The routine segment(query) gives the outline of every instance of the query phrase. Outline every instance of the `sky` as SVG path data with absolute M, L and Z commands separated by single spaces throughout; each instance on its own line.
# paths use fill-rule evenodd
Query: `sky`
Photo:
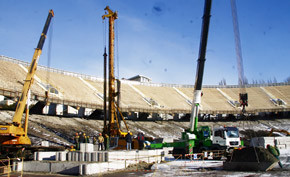
M 199 49 L 204 0 L 71 0 L 0 0 L 0 55 L 11 57 L 24 61 L 30 62 L 42 31 L 49 9 L 53 9 L 55 14 L 47 36 L 39 63 L 41 65 L 68 71 L 99 77 L 103 77 L 103 57 L 104 47 L 108 41 L 108 22 L 101 19 L 107 5 L 114 11 L 118 11 L 118 18 L 116 22 L 115 61 L 116 77 L 121 79 L 141 75 L 151 78 L 153 83 L 187 84 L 194 85 Z M 290 75 L 290 0 L 236 0 L 245 78 L 250 82 L 276 80 L 283 83 Z M 230 0 L 213 0 L 212 6 L 203 83 L 205 85 L 217 85 L 224 78 L 228 85 L 238 85 L 238 75 L 233 27 Z

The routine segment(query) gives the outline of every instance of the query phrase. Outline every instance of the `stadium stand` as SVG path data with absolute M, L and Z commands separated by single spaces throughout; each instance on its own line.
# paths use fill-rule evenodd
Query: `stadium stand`
M 94 109 L 102 109 L 103 105 L 103 79 L 91 76 L 40 66 L 39 65 L 36 74 L 35 83 L 32 87 L 33 99 L 44 100 L 44 92 L 48 85 L 54 89 L 55 93 L 50 95 L 49 98 L 51 103 L 59 104 L 76 107 L 80 107 Z M 162 113 L 172 114 L 177 113 L 181 113 L 186 114 L 191 112 L 191 107 L 193 95 L 193 85 L 187 85 L 148 83 L 125 80 L 121 80 L 121 101 L 120 106 L 122 111 L 127 112 Z M 273 84 L 271 85 L 246 85 L 246 90 L 249 96 L 249 105 L 246 110 L 250 113 L 271 112 L 285 112 L 290 111 L 290 84 Z M 238 102 L 240 89 L 236 86 L 203 86 L 203 94 L 200 114 L 240 114 L 241 109 L 232 103 Z M 29 63 L 4 56 L 0 56 L 0 94 L 9 98 L 13 98 L 21 93 L 23 81 L 27 74 L 23 68 L 28 67 Z M 47 72 L 49 72 L 49 83 L 46 83 L 47 77 Z M 280 102 L 284 104 L 275 104 Z

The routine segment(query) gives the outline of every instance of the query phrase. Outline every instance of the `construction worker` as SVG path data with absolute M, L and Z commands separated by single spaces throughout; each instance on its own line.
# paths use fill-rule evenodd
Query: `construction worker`
M 24 147 L 18 150 L 16 155 L 18 159 L 19 158 L 20 159 L 25 158 L 25 148 Z
M 90 137 L 88 136 L 86 136 L 86 143 L 90 143 Z
M 139 150 L 142 150 L 144 147 L 144 136 L 142 132 L 139 132 L 137 136 L 139 146 Z
M 84 136 L 82 132 L 80 132 L 79 135 L 79 143 L 84 143 Z
M 132 137 L 130 133 L 130 132 L 129 130 L 125 138 L 125 139 L 127 143 L 127 150 L 131 150 Z
M 75 151 L 76 151 L 75 146 L 71 145 L 69 149 L 69 151 L 72 151 L 70 152 Z
M 86 133 L 82 133 L 82 138 L 80 139 L 82 139 L 81 143 L 87 143 L 86 140 L 87 140 L 86 137 Z
M 97 139 L 95 135 L 93 138 L 93 144 L 96 145 L 97 143 Z
M 268 144 L 267 147 L 268 151 L 276 158 L 280 161 L 278 163 L 281 168 L 283 168 L 282 164 L 281 163 L 279 158 L 280 152 L 278 148 L 276 146 L 274 147 Z
M 80 138 L 78 133 L 76 133 L 74 139 L 75 145 L 77 150 L 81 149 L 80 148 Z
M 102 133 L 99 133 L 98 140 L 98 148 L 99 152 L 101 150 L 99 149 L 104 150 L 104 136 L 103 138 Z
M 109 150 L 110 144 L 110 139 L 108 135 L 106 133 L 105 135 L 105 142 L 104 140 L 105 144 L 105 150 Z

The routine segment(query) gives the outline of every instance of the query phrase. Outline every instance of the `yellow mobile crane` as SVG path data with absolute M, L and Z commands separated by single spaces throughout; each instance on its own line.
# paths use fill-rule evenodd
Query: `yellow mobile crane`
M 22 91 L 22 93 L 17 105 L 14 116 L 13 117 L 13 122 L 5 125 L 0 125 L 0 144 L 1 146 L 6 145 L 31 145 L 31 141 L 27 135 L 28 123 L 28 116 L 29 112 L 28 105 L 26 107 L 26 103 L 28 98 L 30 88 L 34 81 L 34 77 L 36 70 L 39 58 L 42 52 L 42 50 L 46 37 L 47 32 L 52 18 L 53 18 L 54 14 L 53 10 L 50 10 L 44 27 L 40 38 L 36 49 L 35 50 L 30 67 L 29 68 L 28 73 L 26 77 Z M 24 124 L 22 124 L 22 116 L 25 110 L 25 106 L 26 108 L 26 112 Z
M 108 61 L 109 67 L 108 65 L 109 71 L 109 79 L 108 88 L 109 92 L 108 109 L 108 124 L 107 126 L 106 119 L 106 90 L 104 89 L 104 121 L 104 133 L 106 133 L 111 137 L 125 137 L 127 133 L 127 132 L 122 132 L 121 129 L 119 119 L 117 115 L 118 112 L 123 121 L 126 127 L 126 128 L 129 133 L 129 129 L 126 123 L 116 102 L 115 97 L 119 95 L 120 91 L 115 92 L 115 82 L 116 80 L 114 74 L 114 34 L 114 22 L 118 17 L 118 16 L 117 12 L 113 12 L 108 5 L 104 10 L 108 10 L 108 14 L 102 15 L 102 19 L 108 18 L 109 20 L 109 63 Z M 104 57 L 104 73 L 105 71 L 104 78 L 104 88 L 106 88 L 106 57 L 107 55 L 105 50 Z

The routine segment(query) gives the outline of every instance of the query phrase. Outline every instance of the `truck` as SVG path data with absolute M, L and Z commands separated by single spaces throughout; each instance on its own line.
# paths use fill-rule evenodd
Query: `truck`
M 242 146 L 243 144 L 239 135 L 239 131 L 237 127 L 222 127 L 218 128 L 214 128 L 213 130 L 212 143 L 224 148 L 221 149 L 225 149 L 229 151 L 235 148 L 238 148 Z
M 199 54 L 195 83 L 194 91 L 194 95 L 192 105 L 192 110 L 190 118 L 190 124 L 189 128 L 184 130 L 181 134 L 181 138 L 170 143 L 166 142 L 162 143 L 151 143 L 150 148 L 154 149 L 157 148 L 169 147 L 173 147 L 172 155 L 176 158 L 182 157 L 183 158 L 187 155 L 191 155 L 197 153 L 207 150 L 223 150 L 240 145 L 238 134 L 238 129 L 233 127 L 229 127 L 222 129 L 218 129 L 214 130 L 214 134 L 212 137 L 212 132 L 209 126 L 198 126 L 198 119 L 199 107 L 201 102 L 202 92 L 202 84 L 204 68 L 206 51 L 210 19 L 210 15 L 212 0 L 205 0 L 203 20 Z M 229 136 L 236 135 L 233 137 Z

